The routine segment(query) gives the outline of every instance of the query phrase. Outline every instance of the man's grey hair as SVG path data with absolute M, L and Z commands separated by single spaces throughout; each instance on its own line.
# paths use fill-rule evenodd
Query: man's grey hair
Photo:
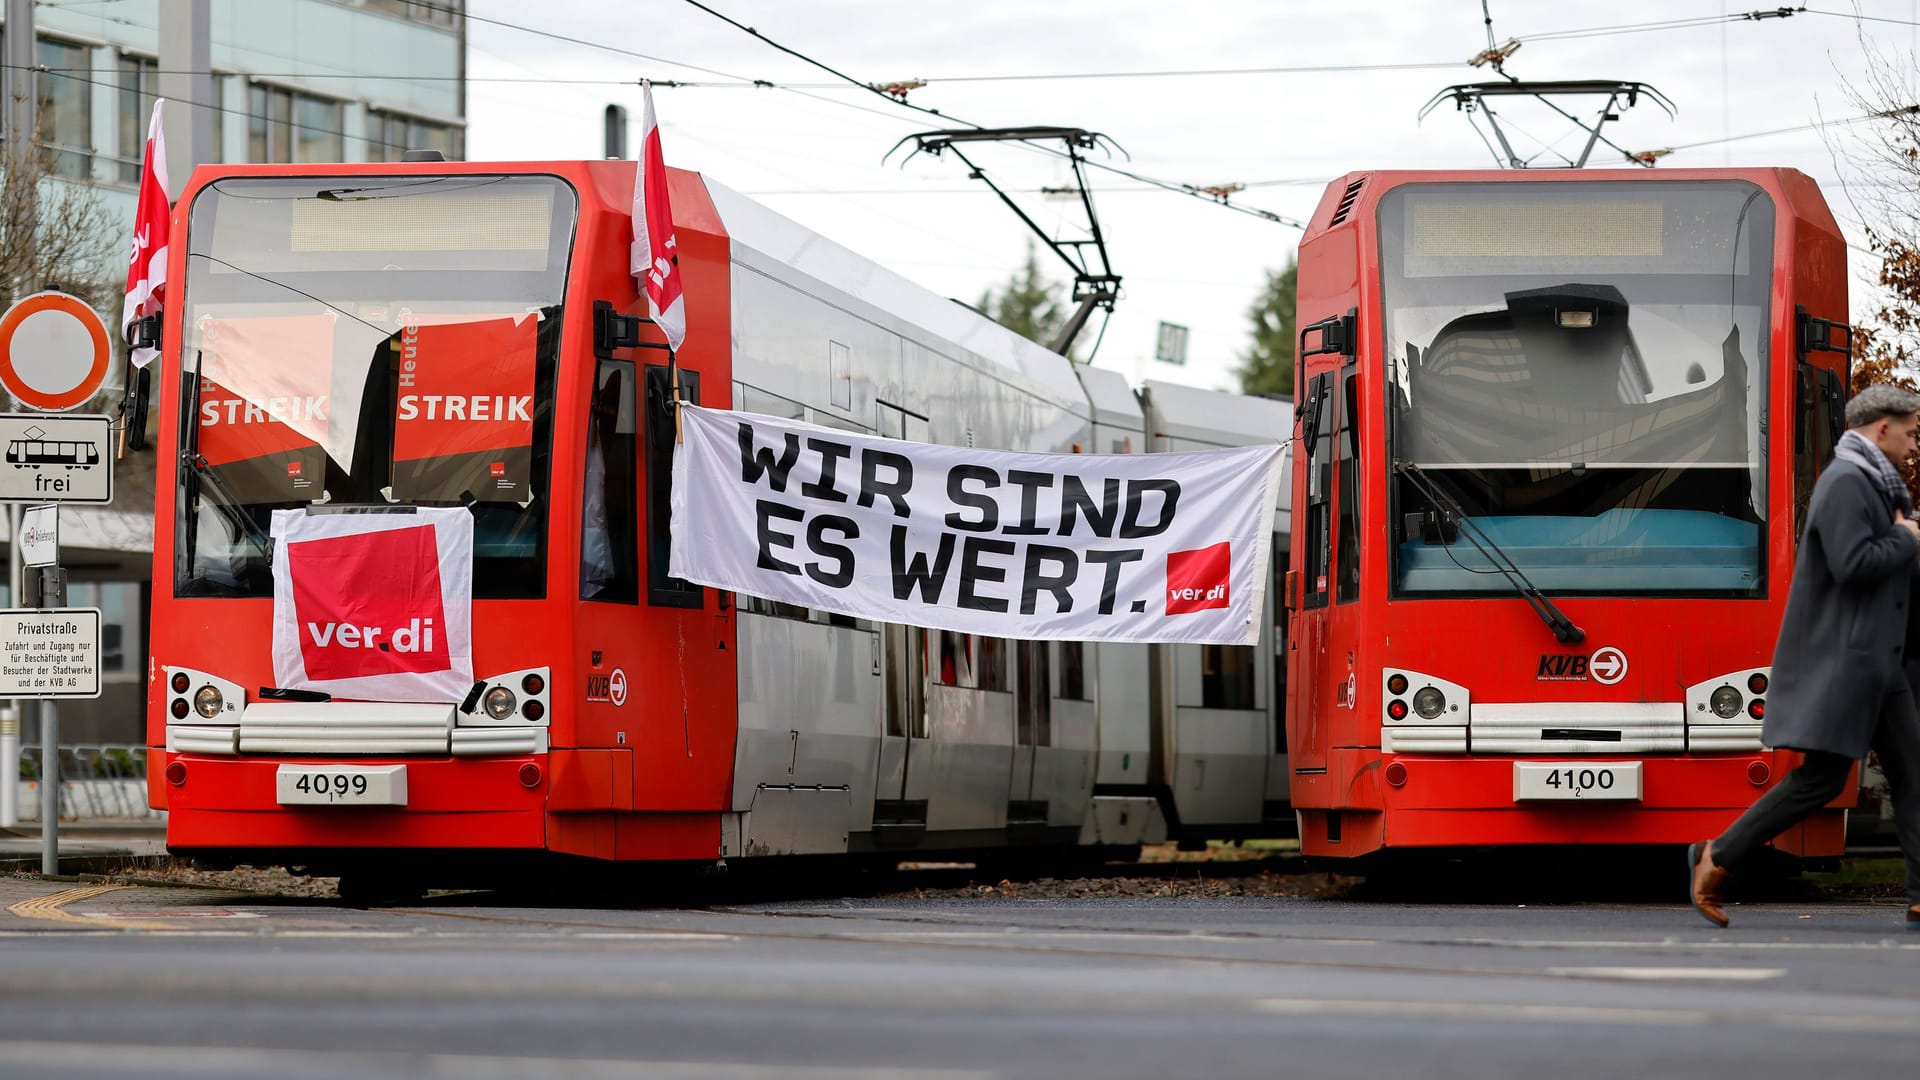
M 1885 418 L 1920 413 L 1920 395 L 1889 384 L 1874 384 L 1860 391 L 1847 402 L 1844 412 L 1845 422 L 1849 428 L 1862 428 Z

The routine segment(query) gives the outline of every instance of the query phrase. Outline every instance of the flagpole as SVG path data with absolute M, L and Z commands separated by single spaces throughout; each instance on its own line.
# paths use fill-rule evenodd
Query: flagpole
M 680 372 L 677 362 L 677 352 L 669 345 L 669 373 L 671 389 L 671 405 L 675 430 L 675 440 L 677 445 L 683 442 L 682 424 L 680 410 L 681 396 Z

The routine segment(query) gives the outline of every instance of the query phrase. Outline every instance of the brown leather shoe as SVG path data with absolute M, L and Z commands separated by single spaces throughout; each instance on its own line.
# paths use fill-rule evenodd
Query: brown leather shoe
M 1717 926 L 1725 928 L 1730 922 L 1721 902 L 1721 891 L 1730 874 L 1713 862 L 1710 840 L 1692 844 L 1688 850 L 1691 884 L 1690 894 L 1693 905 L 1704 917 Z

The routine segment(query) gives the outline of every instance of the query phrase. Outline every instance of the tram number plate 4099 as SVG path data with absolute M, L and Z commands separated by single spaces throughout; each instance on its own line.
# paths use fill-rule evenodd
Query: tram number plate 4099
M 341 765 L 333 766 L 280 765 L 276 775 L 276 801 L 282 805 L 359 806 L 403 806 L 407 804 L 406 765 L 362 766 Z
M 1638 762 L 1514 762 L 1513 797 L 1515 801 L 1639 801 L 1642 797 L 1642 763 Z

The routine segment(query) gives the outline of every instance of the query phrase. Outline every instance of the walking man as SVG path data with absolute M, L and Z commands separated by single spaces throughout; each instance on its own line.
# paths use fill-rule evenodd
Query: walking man
M 1899 840 L 1907 862 L 1908 930 L 1920 930 L 1920 721 L 1904 664 L 1915 574 L 1920 571 L 1920 525 L 1911 518 L 1914 504 L 1894 464 L 1914 454 L 1920 423 L 1920 396 L 1888 385 L 1873 385 L 1853 397 L 1845 406 L 1846 431 L 1812 494 L 1773 664 L 1762 744 L 1804 752 L 1805 761 L 1743 813 L 1720 837 L 1690 846 L 1691 901 L 1704 917 L 1719 926 L 1729 925 L 1720 894 L 1729 875 L 1748 862 L 1771 840 L 1841 794 L 1854 762 L 1875 749 L 1891 786 Z

